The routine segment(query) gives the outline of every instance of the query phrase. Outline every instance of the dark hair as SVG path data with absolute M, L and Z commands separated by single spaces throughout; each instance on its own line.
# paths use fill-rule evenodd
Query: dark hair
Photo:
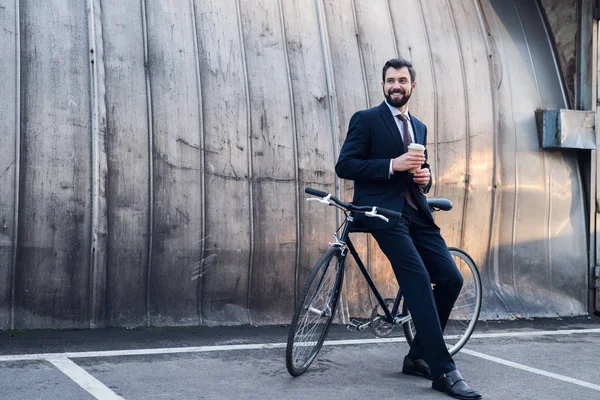
M 382 81 L 385 82 L 385 78 L 387 70 L 391 67 L 395 69 L 400 69 L 406 66 L 409 71 L 411 79 L 411 83 L 415 81 L 416 77 L 416 72 L 413 67 L 411 62 L 403 58 L 395 58 L 386 62 L 383 68 L 382 75 Z

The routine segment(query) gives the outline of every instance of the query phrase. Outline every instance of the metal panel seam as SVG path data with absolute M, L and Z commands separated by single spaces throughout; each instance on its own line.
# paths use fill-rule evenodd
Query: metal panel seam
M 154 188 L 153 182 L 154 178 L 153 173 L 153 125 L 152 102 L 149 61 L 148 29 L 147 25 L 146 0 L 141 0 L 142 12 L 142 24 L 144 52 L 144 61 L 146 84 L 147 110 L 148 138 L 148 148 L 149 156 L 148 160 L 149 176 L 148 182 L 149 188 L 149 193 L 148 198 L 149 204 L 148 215 L 149 219 L 148 224 L 148 256 L 147 265 L 146 288 L 146 322 L 147 326 L 151 326 L 150 311 L 150 286 L 152 266 L 154 215 L 154 198 L 153 194 Z
M 9 282 L 11 294 L 10 319 L 10 323 L 11 329 L 15 330 L 15 295 L 16 273 L 18 242 L 19 218 L 20 184 L 20 150 L 21 120 L 20 106 L 21 98 L 21 86 L 20 82 L 21 78 L 20 61 L 20 0 L 15 0 L 15 71 L 16 75 L 15 82 L 16 105 L 15 110 L 15 160 L 14 183 L 15 187 L 14 198 L 13 242 L 12 245 L 12 259 Z
M 546 206 L 544 210 L 545 214 L 545 230 L 547 235 L 544 239 L 546 254 L 547 267 L 550 283 L 551 281 L 551 252 L 550 229 L 551 211 L 550 170 L 545 151 L 540 151 L 544 169 L 543 174 L 545 178 L 545 188 L 544 193 Z M 523 24 L 523 20 L 519 11 L 518 6 L 514 3 L 520 25 L 527 49 L 533 73 L 539 100 L 540 107 L 543 107 L 543 100 L 541 94 L 540 85 L 529 41 Z M 556 307 L 553 296 L 552 285 L 550 284 L 549 289 L 552 302 Z M 545 31 L 547 36 L 548 31 Z
M 196 22 L 196 9 L 194 0 L 190 0 L 191 17 L 192 21 L 195 67 L 198 100 L 199 116 L 200 154 L 200 166 L 201 170 L 200 177 L 200 196 L 202 203 L 200 210 L 201 225 L 199 235 L 200 255 L 199 259 L 201 268 L 204 259 L 205 251 L 206 220 L 205 217 L 206 208 L 205 193 L 205 177 L 204 168 L 205 148 L 202 99 L 202 93 L 200 69 L 198 38 L 197 37 L 198 32 Z M 201 326 L 203 324 L 202 303 L 203 295 L 204 291 L 202 291 L 204 279 L 201 272 L 198 276 L 197 287 L 198 294 L 197 299 L 198 317 Z
M 338 143 L 335 132 L 337 131 L 336 126 L 338 125 L 336 119 L 337 114 L 335 108 L 335 92 L 333 75 L 330 60 L 330 53 L 326 20 L 322 8 L 322 0 L 315 0 L 317 12 L 317 18 L 321 42 L 325 73 L 326 84 L 328 92 L 330 124 L 332 139 L 332 144 L 334 163 L 339 150 Z M 340 183 L 336 173 L 334 176 L 335 195 L 339 197 L 340 193 Z M 340 211 L 336 208 L 336 225 L 340 226 Z
M 294 280 L 294 304 L 297 304 L 298 280 L 298 272 L 300 261 L 301 238 L 300 225 L 300 209 L 301 195 L 299 185 L 299 172 L 297 127 L 295 111 L 295 106 L 293 88 L 290 67 L 284 16 L 282 0 L 278 0 L 280 16 L 280 20 L 282 31 L 282 37 L 284 50 L 290 102 L 290 114 L 293 129 L 293 133 L 292 137 L 293 141 L 294 161 L 294 174 L 296 202 L 296 254 Z
M 523 21 L 520 14 L 518 7 L 514 0 L 513 1 L 514 5 L 523 36 L 528 53 L 534 78 L 536 85 L 536 90 L 537 90 L 540 103 L 542 106 L 542 98 L 537 75 L 533 59 L 531 52 L 531 48 L 524 28 Z
M 460 248 L 464 248 L 465 227 L 465 221 L 467 214 L 467 208 L 468 204 L 470 179 L 469 175 L 470 167 L 470 133 L 469 114 L 468 83 L 465 72 L 464 53 L 460 40 L 456 23 L 456 19 L 450 4 L 450 0 L 447 0 L 447 4 L 451 17 L 454 31 L 459 51 L 459 58 L 463 82 L 463 90 L 465 105 L 465 128 L 466 132 L 465 147 L 466 152 L 465 157 L 466 163 L 465 168 L 464 193 L 464 197 L 461 222 Z
M 386 8 L 389 22 L 393 39 L 394 49 L 395 49 L 396 57 L 400 57 L 398 46 L 396 39 L 397 38 L 396 33 L 393 22 L 391 12 L 390 0 L 386 0 Z
M 479 23 L 486 50 L 488 57 L 488 67 L 490 74 L 490 88 L 492 96 L 493 118 L 493 163 L 492 192 L 490 209 L 489 232 L 489 237 L 487 247 L 487 260 L 491 265 L 492 253 L 492 245 L 494 238 L 494 223 L 496 215 L 496 206 L 498 202 L 497 196 L 499 195 L 498 186 L 498 156 L 499 124 L 497 90 L 495 83 L 494 76 L 495 76 L 492 51 L 489 40 L 488 35 L 491 36 L 490 27 L 485 17 L 481 0 L 473 0 L 478 16 Z M 490 284 L 493 291 L 496 296 L 506 309 L 508 308 L 501 294 L 498 289 L 497 282 L 498 275 L 497 270 L 494 274 L 495 285 Z
M 591 162 L 589 204 L 589 259 L 588 273 L 585 278 L 591 283 L 590 277 L 594 276 L 594 269 L 597 264 L 597 240 L 598 226 L 596 217 L 597 213 L 596 209 L 598 194 L 598 154 L 597 150 L 591 150 Z M 592 95 L 592 100 L 595 104 L 592 108 L 596 113 L 596 121 L 598 121 L 599 110 L 598 105 L 598 70 L 599 62 L 598 58 L 599 54 L 598 50 L 600 30 L 598 28 L 598 21 L 594 19 L 592 27 L 592 85 L 591 89 Z M 600 312 L 600 289 L 594 289 L 588 282 L 588 312 Z M 596 128 L 596 142 L 598 142 L 598 133 Z
M 514 164 L 514 177 L 515 181 L 514 186 L 514 193 L 512 222 L 511 243 L 511 264 L 512 286 L 518 302 L 521 304 L 522 309 L 524 309 L 516 286 L 516 278 L 514 266 L 515 264 L 515 248 L 516 226 L 516 215 L 518 195 L 518 191 L 517 156 L 516 158 L 517 150 L 517 134 L 516 127 L 514 124 L 515 119 L 514 116 L 514 111 L 512 107 L 513 101 L 512 103 L 513 93 L 512 88 L 509 83 L 508 90 L 510 99 L 511 113 L 513 124 L 514 150 L 513 148 Z M 504 52 L 505 59 L 508 59 L 503 39 L 501 34 L 499 33 L 500 43 Z M 510 74 L 510 68 L 507 68 L 508 82 L 511 83 Z M 497 27 L 499 25 L 496 14 L 494 12 L 494 19 Z
M 356 13 L 355 0 L 351 0 L 353 18 L 355 30 L 355 36 L 357 40 L 357 44 L 360 62 L 363 79 L 363 85 L 365 93 L 366 104 L 366 108 L 369 108 L 371 105 L 371 101 L 368 88 L 368 82 L 366 74 L 366 70 L 364 61 L 364 57 L 360 41 L 360 37 L 358 25 L 358 21 Z
M 368 87 L 368 82 L 366 74 L 366 70 L 362 48 L 360 38 L 358 23 L 358 17 L 357 19 L 355 0 L 351 1 L 352 8 L 352 12 L 355 30 L 355 36 L 357 40 L 357 45 L 362 75 L 363 77 L 363 85 L 365 93 L 365 98 L 367 103 L 366 108 L 371 107 L 371 101 L 369 92 Z M 367 258 L 366 267 L 367 271 L 371 273 L 370 262 L 372 254 L 371 241 L 370 233 L 366 242 L 367 251 L 366 260 Z M 367 291 L 371 307 L 375 304 L 371 290 Z
M 98 160 L 99 132 L 98 134 L 97 80 L 94 49 L 96 40 L 94 0 L 88 0 L 87 5 L 88 39 L 89 72 L 90 106 L 91 144 L 91 218 L 90 241 L 89 268 L 89 289 L 91 292 L 88 298 L 89 322 L 90 327 L 93 327 L 94 321 L 96 314 L 95 310 L 97 301 L 96 290 L 96 279 L 97 265 L 96 246 L 98 239 L 98 224 L 99 212 L 98 199 L 99 195 L 98 190 L 99 171 Z
M 325 73 L 326 84 L 328 93 L 330 125 L 332 141 L 333 161 L 335 163 L 339 152 L 337 130 L 339 123 L 337 120 L 336 104 L 333 74 L 330 59 L 331 59 L 328 34 L 327 24 L 322 0 L 315 0 L 317 16 Z M 349 310 L 347 300 L 346 303 L 343 290 L 340 296 L 340 302 L 342 306 L 341 314 L 342 318 L 342 323 L 349 318 Z M 334 188 L 335 194 L 339 199 L 340 195 L 340 178 L 334 173 Z M 336 226 L 340 226 L 341 216 L 341 211 L 337 208 L 335 213 L 336 221 Z
M 425 17 L 423 11 L 422 0 L 417 0 L 417 2 L 425 34 L 427 45 L 427 50 L 429 55 L 431 70 L 434 101 L 434 147 L 436 151 L 436 161 L 434 167 L 434 176 L 432 185 L 434 189 L 433 196 L 438 196 L 438 185 L 434 183 L 439 176 L 439 164 L 438 137 L 438 115 L 439 111 L 437 94 L 438 92 L 434 65 L 433 64 L 433 57 L 430 38 L 425 21 Z
M 250 309 L 252 282 L 251 278 L 253 270 L 255 247 L 255 229 L 253 195 L 254 182 L 253 165 L 253 152 L 251 132 L 251 111 L 249 87 L 249 81 L 247 69 L 247 61 L 244 44 L 239 0 L 235 1 L 242 62 L 242 70 L 244 77 L 244 84 L 246 107 L 246 119 L 248 158 L 248 179 L 249 201 L 249 256 L 248 266 L 249 270 L 246 301 L 246 306 L 249 323 L 252 325 L 252 319 Z

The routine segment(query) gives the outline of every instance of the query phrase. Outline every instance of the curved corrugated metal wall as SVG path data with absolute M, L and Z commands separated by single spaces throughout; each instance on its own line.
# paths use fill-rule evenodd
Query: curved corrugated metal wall
M 336 180 L 332 169 L 352 112 L 381 102 L 380 71 L 384 61 L 399 54 L 413 60 L 418 72 L 418 85 L 409 109 L 429 126 L 430 154 L 435 180 L 433 194 L 453 199 L 455 210 L 436 216 L 449 244 L 465 248 L 481 268 L 485 287 L 484 317 L 569 315 L 585 313 L 587 259 L 584 196 L 575 154 L 539 151 L 533 110 L 567 106 L 550 44 L 536 1 L 438 0 L 375 1 L 369 0 L 142 0 L 136 3 L 113 0 L 0 0 L 0 46 L 6 56 L 0 57 L 0 130 L 0 315 L 0 328 L 272 323 L 288 322 L 298 290 L 341 218 L 330 209 L 305 202 L 302 187 L 309 185 L 350 197 L 353 183 Z M 366 314 L 371 306 L 370 295 L 355 268 L 348 268 L 342 316 Z M 356 239 L 376 281 L 388 295 L 395 290 L 393 274 L 373 241 L 365 236 Z

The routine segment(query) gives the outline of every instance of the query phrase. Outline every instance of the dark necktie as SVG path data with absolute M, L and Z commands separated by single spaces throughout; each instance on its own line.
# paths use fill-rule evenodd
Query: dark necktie
M 396 116 L 402 121 L 402 129 L 403 141 L 405 152 L 407 152 L 409 144 L 412 142 L 410 133 L 408 125 L 408 118 L 403 114 L 401 113 Z M 415 209 L 418 209 L 417 203 L 413 193 L 410 187 L 413 182 L 411 181 L 407 183 L 405 195 L 408 205 Z

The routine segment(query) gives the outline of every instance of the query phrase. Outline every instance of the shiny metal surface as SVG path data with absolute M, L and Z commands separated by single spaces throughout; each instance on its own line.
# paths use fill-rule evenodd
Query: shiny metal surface
M 542 147 L 549 149 L 565 149 L 596 150 L 595 124 L 596 116 L 596 111 L 588 111 L 566 110 L 536 110 L 536 120 Z
M 560 121 L 560 131 L 561 147 L 565 148 L 586 149 L 596 149 L 595 128 L 596 113 L 592 111 L 587 112 L 585 111 L 561 110 L 559 115 Z
M 0 113 L 0 185 L 0 328 L 168 325 L 272 324 L 289 322 L 295 298 L 313 264 L 324 249 L 340 219 L 332 209 L 305 202 L 301 189 L 307 184 L 351 199 L 353 182 L 337 181 L 332 169 L 353 112 L 381 102 L 381 65 L 398 54 L 412 60 L 417 70 L 417 85 L 409 109 L 428 126 L 429 153 L 434 175 L 433 195 L 451 198 L 455 209 L 435 216 L 449 245 L 461 247 L 471 254 L 482 272 L 484 287 L 483 318 L 572 315 L 586 313 L 588 265 L 585 196 L 577 157 L 571 152 L 541 151 L 537 137 L 535 109 L 565 109 L 569 104 L 537 1 L 463 0 L 211 0 L 123 2 L 119 1 L 5 0 L 2 4 L 0 44 L 8 56 L 0 58 Z M 348 265 L 340 317 L 368 316 L 373 301 L 354 265 Z M 372 239 L 358 235 L 355 241 L 384 297 L 397 290 L 392 270 Z

